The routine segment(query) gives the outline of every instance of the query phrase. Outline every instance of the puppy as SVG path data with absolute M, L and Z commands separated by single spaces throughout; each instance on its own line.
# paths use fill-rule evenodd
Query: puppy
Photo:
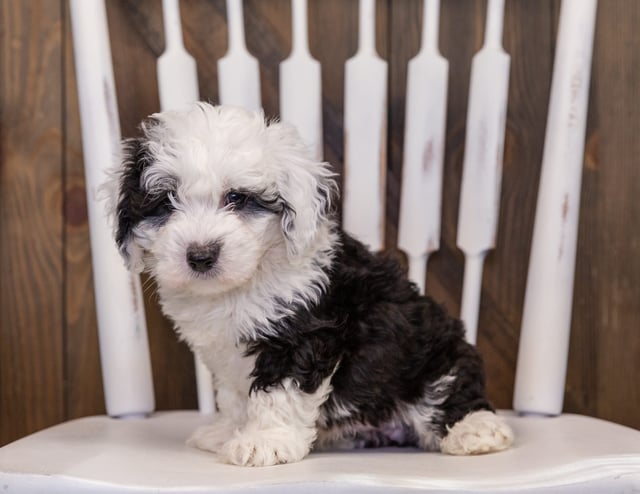
M 313 161 L 293 128 L 281 122 L 266 123 L 261 113 L 200 103 L 187 110 L 155 114 L 142 124 L 143 137 L 124 141 L 122 162 L 110 182 L 115 240 L 130 269 L 149 272 L 156 280 L 163 311 L 174 321 L 176 330 L 214 375 L 218 409 L 212 425 L 198 429 L 187 442 L 194 447 L 219 453 L 224 461 L 239 465 L 263 466 L 302 460 L 312 448 L 341 447 L 410 446 L 452 454 L 477 454 L 503 450 L 511 444 L 512 432 L 486 400 L 482 362 L 476 350 L 464 340 L 464 326 L 428 297 L 421 296 L 393 259 L 372 252 L 338 228 L 334 208 L 338 189 L 327 164 Z

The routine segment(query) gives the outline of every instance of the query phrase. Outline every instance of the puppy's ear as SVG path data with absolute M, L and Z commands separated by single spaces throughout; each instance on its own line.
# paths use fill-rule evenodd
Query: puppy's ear
M 315 161 L 308 156 L 308 150 L 302 145 L 295 129 L 285 124 L 278 123 L 270 125 L 269 130 L 277 132 L 280 149 L 277 158 L 283 169 L 279 179 L 280 195 L 283 200 L 282 227 L 287 243 L 288 255 L 299 255 L 316 242 L 318 234 L 328 234 L 335 212 L 334 205 L 338 195 L 338 188 L 328 164 Z
M 111 174 L 105 186 L 109 196 L 109 212 L 113 222 L 115 241 L 129 269 L 136 272 L 141 272 L 144 267 L 142 248 L 135 241 L 133 228 L 144 218 L 141 208 L 146 194 L 142 187 L 141 177 L 144 170 L 151 164 L 153 159 L 149 151 L 147 139 L 141 138 L 125 139 L 122 144 L 120 166 Z

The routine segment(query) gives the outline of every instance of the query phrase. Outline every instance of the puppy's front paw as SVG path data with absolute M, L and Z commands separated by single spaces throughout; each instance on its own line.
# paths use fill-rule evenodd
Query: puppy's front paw
M 236 425 L 225 419 L 218 419 L 213 424 L 200 427 L 194 431 L 192 435 L 187 440 L 187 445 L 196 448 L 207 451 L 215 452 L 219 452 L 225 442 L 227 442 L 232 436 L 237 427 Z
M 441 442 L 440 446 L 443 453 L 454 455 L 474 455 L 500 451 L 508 448 L 513 443 L 513 432 L 504 419 L 489 411 L 477 411 L 469 414 L 453 425 Z
M 252 431 L 239 431 L 227 442 L 223 446 L 220 452 L 223 459 L 229 463 L 242 466 L 268 466 L 299 461 L 307 455 L 310 449 L 310 444 L 296 436 L 295 431 L 283 428 L 273 428 L 275 429 Z

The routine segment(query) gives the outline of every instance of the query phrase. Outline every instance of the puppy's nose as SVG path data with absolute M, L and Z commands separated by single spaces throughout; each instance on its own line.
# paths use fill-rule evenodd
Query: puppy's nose
M 210 243 L 212 244 L 202 245 L 192 244 L 187 248 L 186 257 L 188 264 L 193 271 L 200 273 L 205 273 L 211 270 L 219 257 L 220 247 L 218 243 Z

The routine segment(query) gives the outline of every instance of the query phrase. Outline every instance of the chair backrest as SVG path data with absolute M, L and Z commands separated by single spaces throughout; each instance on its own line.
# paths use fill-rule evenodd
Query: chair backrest
M 581 178 L 596 0 L 563 0 L 561 11 L 543 160 L 523 319 L 514 404 L 517 411 L 553 415 L 561 412 L 566 371 Z M 104 0 L 70 0 L 83 135 L 103 373 L 108 414 L 116 416 L 138 415 L 152 412 L 154 404 L 141 293 L 138 278 L 126 272 L 110 237 L 110 230 L 96 195 L 120 138 Z M 484 256 L 495 246 L 499 210 L 510 65 L 510 59 L 501 46 L 504 0 L 488 0 L 484 44 L 472 62 L 458 226 L 458 244 L 466 259 L 461 315 L 468 329 L 468 338 L 475 343 Z M 424 0 L 421 50 L 409 63 L 398 245 L 407 254 L 410 277 L 424 290 L 428 256 L 439 248 L 448 76 L 448 63 L 438 51 L 439 0 Z M 387 129 L 389 68 L 375 50 L 375 0 L 359 0 L 358 49 L 345 68 L 343 227 L 375 249 L 384 248 Z M 307 0 L 292 0 L 293 48 L 290 57 L 280 65 L 280 117 L 297 125 L 314 154 L 322 155 L 321 67 L 311 56 L 307 45 Z M 257 59 L 248 53 L 244 40 L 242 0 L 226 0 L 230 50 L 218 63 L 220 102 L 259 108 L 260 83 Z M 166 48 L 157 66 L 162 109 L 173 108 L 198 98 L 196 64 L 183 47 L 178 0 L 163 0 Z M 213 411 L 211 384 L 201 366 L 198 374 L 201 411 Z

